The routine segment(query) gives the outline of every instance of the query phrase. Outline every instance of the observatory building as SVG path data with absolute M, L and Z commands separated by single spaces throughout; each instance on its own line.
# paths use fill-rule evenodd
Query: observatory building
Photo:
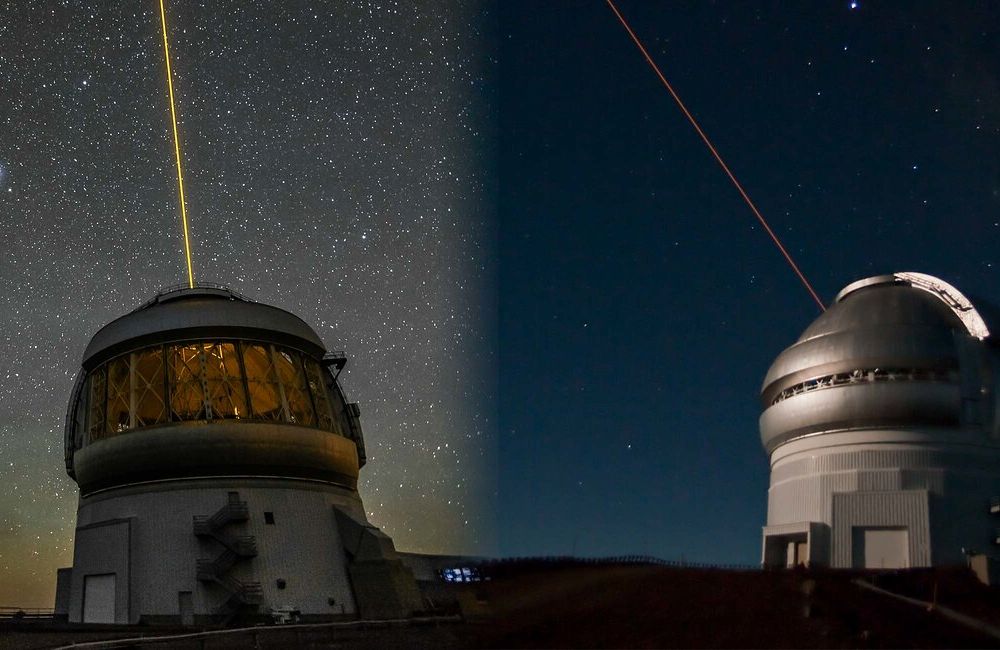
M 966 553 L 988 553 L 998 540 L 1000 480 L 1000 350 L 983 317 L 985 305 L 974 306 L 959 290 L 936 278 L 918 273 L 899 273 L 862 279 L 841 290 L 832 306 L 774 361 L 763 383 L 760 434 L 771 465 L 767 523 L 763 530 L 763 564 L 767 566 L 818 565 L 847 568 L 901 568 L 964 563 Z
M 87 346 L 66 416 L 65 467 L 80 489 L 73 567 L 58 571 L 56 611 L 74 622 L 121 623 L 209 623 L 285 609 L 300 611 L 303 620 L 404 617 L 423 607 L 412 572 L 402 564 L 390 538 L 368 523 L 356 485 L 365 456 L 358 406 L 347 400 L 337 377 L 347 360 L 342 353 L 328 352 L 314 330 L 292 313 L 249 300 L 221 287 L 168 290 L 99 330 Z

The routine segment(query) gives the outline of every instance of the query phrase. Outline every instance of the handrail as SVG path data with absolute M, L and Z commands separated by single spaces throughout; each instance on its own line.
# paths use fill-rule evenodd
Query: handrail
M 323 623 L 288 624 L 270 627 L 258 626 L 207 631 L 161 636 L 145 636 L 77 643 L 56 648 L 53 650 L 78 650 L 88 648 L 137 647 L 181 640 L 204 640 L 210 637 L 250 634 L 256 636 L 295 630 L 346 629 L 362 629 L 447 623 L 459 623 L 462 619 L 460 615 L 417 617 L 407 619 L 372 619 Z
M 196 282 L 193 287 L 187 283 L 171 285 L 162 289 L 152 298 L 142 303 L 132 311 L 133 313 L 150 307 L 160 302 L 162 298 L 171 294 L 181 291 L 195 289 L 212 289 L 225 291 L 230 294 L 233 298 L 246 302 L 254 302 L 253 300 L 233 290 L 229 287 L 220 283 L 206 282 Z

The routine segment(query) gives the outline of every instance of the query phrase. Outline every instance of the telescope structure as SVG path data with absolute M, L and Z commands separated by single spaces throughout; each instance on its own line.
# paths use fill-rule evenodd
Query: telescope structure
M 368 523 L 356 485 L 366 456 L 357 403 L 348 402 L 337 376 L 347 361 L 342 352 L 328 352 L 317 333 L 292 313 L 250 300 L 219 286 L 167 290 L 96 332 L 87 347 L 69 405 L 65 433 L 65 467 L 80 489 L 73 567 L 58 570 L 56 612 L 74 622 L 199 624 L 259 618 L 276 611 L 296 611 L 304 621 L 406 617 L 424 607 L 412 572 L 402 564 L 390 538 Z
M 771 465 L 767 523 L 763 530 L 762 562 L 766 566 L 823 565 L 832 567 L 881 569 L 963 564 L 971 553 L 990 555 L 998 540 L 1000 475 L 1000 354 L 984 304 L 975 305 L 956 288 L 937 278 L 919 273 L 897 273 L 864 279 L 847 286 L 837 296 L 833 305 L 810 325 L 795 343 L 778 355 L 762 384 L 760 434 Z

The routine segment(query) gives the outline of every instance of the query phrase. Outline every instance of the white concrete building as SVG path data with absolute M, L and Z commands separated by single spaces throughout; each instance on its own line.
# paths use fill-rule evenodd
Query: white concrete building
M 980 310 L 948 283 L 924 274 L 899 273 L 860 280 L 843 289 L 832 304 L 772 365 L 762 387 L 761 440 L 770 457 L 771 472 L 767 520 L 763 533 L 762 563 L 766 566 L 805 564 L 860 568 L 899 568 L 965 563 L 965 552 L 989 552 L 997 540 L 996 496 L 1000 495 L 1000 353 Z
M 86 349 L 67 415 L 65 446 L 67 472 L 81 486 L 73 567 L 59 571 L 56 610 L 73 622 L 115 623 L 172 622 L 185 624 L 261 618 L 271 610 L 296 610 L 304 620 L 328 620 L 346 617 L 403 617 L 423 607 L 413 574 L 400 561 L 390 539 L 368 523 L 356 485 L 365 454 L 357 404 L 348 403 L 337 377 L 347 360 L 342 353 L 328 353 L 316 333 L 296 316 L 216 287 L 169 290 L 98 331 Z

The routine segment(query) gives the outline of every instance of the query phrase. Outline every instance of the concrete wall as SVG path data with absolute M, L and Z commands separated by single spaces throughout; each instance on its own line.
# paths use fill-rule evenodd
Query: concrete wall
M 54 611 L 54 615 L 57 619 L 68 620 L 72 582 L 72 567 L 62 568 L 57 570 L 57 578 Z
M 329 485 L 273 479 L 231 479 L 223 481 L 182 481 L 114 490 L 80 500 L 70 611 L 80 613 L 82 578 L 86 573 L 119 572 L 118 585 L 130 585 L 131 600 L 122 602 L 122 622 L 138 623 L 141 617 L 179 617 L 179 592 L 191 592 L 195 617 L 211 615 L 228 595 L 219 587 L 196 580 L 196 560 L 216 558 L 225 548 L 216 541 L 193 535 L 193 516 L 210 516 L 226 504 L 229 492 L 234 491 L 248 504 L 250 516 L 248 522 L 231 524 L 223 530 L 233 535 L 254 535 L 259 555 L 236 563 L 229 575 L 241 581 L 260 581 L 263 593 L 262 609 L 288 607 L 298 609 L 305 615 L 332 617 L 357 611 L 332 506 L 338 507 L 365 518 L 358 494 Z M 273 512 L 274 524 L 265 524 L 264 512 Z M 99 533 L 105 529 L 126 532 Z
M 128 517 L 110 517 L 98 522 L 78 522 L 68 610 L 70 622 L 82 622 L 85 578 L 91 575 L 114 574 L 116 595 L 115 602 L 115 623 L 132 623 L 131 575 L 132 557 L 132 520 Z

